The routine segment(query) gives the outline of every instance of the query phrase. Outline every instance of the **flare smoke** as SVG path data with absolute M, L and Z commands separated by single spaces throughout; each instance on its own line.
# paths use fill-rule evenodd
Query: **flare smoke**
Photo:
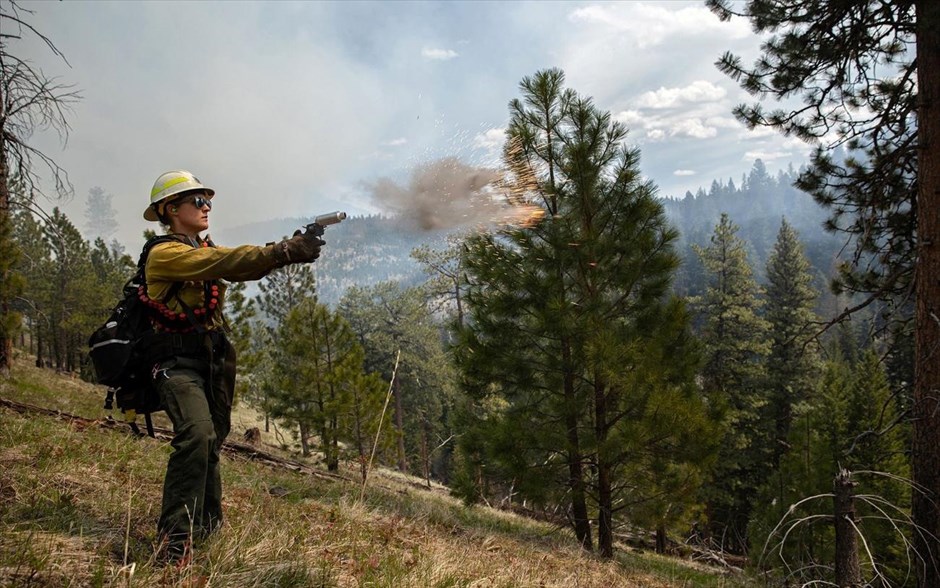
M 490 225 L 516 218 L 520 209 L 518 205 L 509 204 L 504 193 L 503 178 L 504 172 L 498 169 L 471 167 L 454 158 L 447 158 L 419 166 L 414 170 L 407 186 L 401 186 L 386 177 L 369 186 L 376 204 L 406 220 L 410 219 L 417 228 L 424 230 L 463 228 L 470 226 Z

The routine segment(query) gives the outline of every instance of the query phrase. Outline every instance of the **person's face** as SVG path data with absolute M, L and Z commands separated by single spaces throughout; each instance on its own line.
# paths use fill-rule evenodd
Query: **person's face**
M 208 214 L 211 209 L 211 203 L 209 197 L 203 192 L 193 192 L 186 195 L 169 205 L 171 218 L 175 221 L 173 227 L 175 231 L 184 234 L 195 235 L 209 228 Z

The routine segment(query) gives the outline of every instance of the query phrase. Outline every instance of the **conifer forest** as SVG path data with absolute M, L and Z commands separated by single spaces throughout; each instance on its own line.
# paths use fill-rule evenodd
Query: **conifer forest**
M 422 232 L 391 214 L 360 214 L 329 228 L 320 261 L 277 269 L 255 284 L 231 283 L 225 313 L 239 358 L 236 400 L 264 415 L 258 426 L 330 472 L 353 463 L 365 480 L 370 462 L 445 486 L 467 504 L 515 510 L 570 530 L 572 541 L 603 560 L 638 541 L 662 554 L 697 549 L 726 564 L 753 570 L 769 585 L 940 586 L 940 367 L 935 356 L 940 334 L 940 3 L 929 0 L 750 0 L 705 2 L 717 20 L 743 17 L 763 40 L 758 60 L 716 54 L 718 69 L 752 97 L 729 114 L 749 128 L 785 134 L 813 145 L 812 158 L 772 173 L 760 158 L 740 177 L 708 177 L 697 191 L 666 196 L 646 173 L 629 124 L 569 83 L 566 72 L 551 66 L 524 75 L 511 95 L 494 192 L 516 216 L 480 227 L 443 226 Z M 37 365 L 94 381 L 87 336 L 105 320 L 135 269 L 143 240 L 121 243 L 107 179 L 84 194 L 85 218 L 68 218 L 56 195 L 73 190 L 66 171 L 31 143 L 34 131 L 68 130 L 69 105 L 84 98 L 19 58 L 6 35 L 13 18 L 42 27 L 15 3 L 2 2 L 4 22 L 0 58 L 0 372 L 19 354 Z M 226 244 L 271 241 L 311 221 L 298 217 L 215 230 Z

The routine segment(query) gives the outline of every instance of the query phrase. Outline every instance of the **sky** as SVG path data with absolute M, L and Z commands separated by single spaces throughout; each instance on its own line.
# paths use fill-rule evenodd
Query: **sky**
M 156 227 L 141 218 L 154 180 L 164 171 L 187 168 L 215 191 L 212 227 L 234 227 L 274 218 L 305 217 L 340 209 L 352 215 L 383 212 L 370 187 L 383 178 L 404 183 L 413 169 L 452 156 L 470 165 L 496 165 L 511 100 L 520 96 L 519 81 L 544 68 L 559 67 L 565 72 L 567 85 L 629 127 L 628 143 L 641 148 L 641 172 L 658 186 L 661 197 L 679 197 L 717 180 L 737 182 L 760 157 L 771 172 L 805 162 L 809 146 L 767 130 L 749 131 L 732 117 L 733 106 L 753 100 L 713 64 L 727 50 L 752 63 L 760 41 L 743 19 L 721 22 L 699 2 L 663 1 L 580 2 L 228 2 L 155 0 L 146 2 L 20 2 L 34 12 L 29 22 L 51 39 L 68 60 L 67 64 L 34 39 L 20 42 L 10 49 L 82 93 L 69 116 L 71 129 L 65 145 L 54 132 L 38 132 L 30 139 L 68 171 L 75 193 L 69 201 L 44 200 L 44 208 L 60 205 L 81 229 L 88 191 L 97 186 L 112 194 L 123 243 L 137 242 L 143 229 Z

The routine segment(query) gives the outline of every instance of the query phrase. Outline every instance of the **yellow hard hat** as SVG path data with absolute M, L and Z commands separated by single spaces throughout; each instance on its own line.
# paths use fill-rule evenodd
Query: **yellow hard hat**
M 216 191 L 205 186 L 190 172 L 183 170 L 176 170 L 167 172 L 159 176 L 153 186 L 150 196 L 150 203 L 143 213 L 143 217 L 149 221 L 159 221 L 155 205 L 175 195 L 185 192 L 196 190 L 203 190 L 211 198 Z

